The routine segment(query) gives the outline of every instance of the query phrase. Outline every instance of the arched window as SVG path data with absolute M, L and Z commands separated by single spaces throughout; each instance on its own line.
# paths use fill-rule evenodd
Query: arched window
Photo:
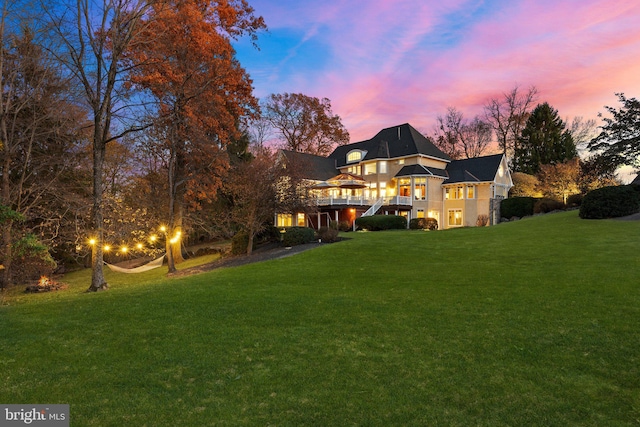
M 363 156 L 363 152 L 360 150 L 353 150 L 347 153 L 347 163 L 357 162 L 358 161 L 362 160 Z

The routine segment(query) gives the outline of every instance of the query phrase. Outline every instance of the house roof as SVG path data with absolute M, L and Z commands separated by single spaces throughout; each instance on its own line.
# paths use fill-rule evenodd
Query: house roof
M 464 182 L 486 182 L 494 180 L 503 158 L 503 154 L 493 155 L 461 160 L 455 160 L 448 164 L 446 170 L 448 174 L 448 179 L 442 184 L 448 184 Z
M 394 177 L 400 177 L 416 175 L 421 175 L 434 176 L 444 178 L 448 178 L 447 170 L 441 169 L 428 167 L 417 164 L 404 166 Z
M 640 185 L 640 174 L 638 174 L 635 178 L 630 184 L 631 185 Z
M 379 132 L 372 138 L 368 140 L 345 145 L 337 147 L 328 157 L 334 159 L 338 168 L 347 165 L 347 154 L 353 150 L 360 150 L 366 152 L 365 156 L 360 160 L 387 159 L 404 157 L 418 154 L 439 159 L 445 161 L 451 161 L 450 157 L 448 156 L 435 146 L 431 140 L 423 135 L 407 123 L 384 129 Z
M 304 174 L 305 178 L 312 180 L 323 181 L 327 180 L 339 174 L 340 172 L 336 167 L 335 159 L 310 154 L 287 150 L 282 150 L 281 152 L 286 158 L 287 163 L 293 167 L 299 168 Z

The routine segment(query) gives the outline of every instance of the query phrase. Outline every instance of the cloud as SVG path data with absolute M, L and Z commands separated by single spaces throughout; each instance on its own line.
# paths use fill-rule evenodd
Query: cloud
M 605 106 L 615 102 L 614 92 L 624 92 L 631 96 L 640 96 L 640 25 L 640 4 L 635 0 L 506 1 L 376 0 L 365 2 L 338 0 L 311 3 L 288 0 L 277 2 L 261 0 L 252 3 L 258 14 L 263 14 L 273 35 L 294 35 L 281 47 L 274 63 L 257 64 L 253 69 L 270 71 L 255 75 L 249 66 L 258 91 L 279 92 L 299 92 L 331 99 L 334 112 L 340 115 L 355 141 L 370 137 L 383 127 L 408 122 L 421 129 L 430 129 L 437 115 L 443 113 L 448 105 L 454 106 L 469 116 L 482 113 L 482 105 L 489 97 L 499 96 L 517 84 L 524 87 L 535 85 L 540 90 L 542 99 L 551 103 L 563 117 L 580 115 L 591 119 Z

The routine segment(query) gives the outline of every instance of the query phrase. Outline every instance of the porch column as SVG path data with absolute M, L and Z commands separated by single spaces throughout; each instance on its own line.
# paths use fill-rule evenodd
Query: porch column
M 317 217 L 318 223 L 317 221 L 318 226 L 318 230 L 321 226 L 321 216 L 320 212 L 317 213 Z

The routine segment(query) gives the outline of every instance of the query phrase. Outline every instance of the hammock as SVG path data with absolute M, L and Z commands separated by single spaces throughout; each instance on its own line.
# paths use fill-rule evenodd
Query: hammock
M 158 258 L 140 266 L 133 268 L 125 268 L 116 266 L 111 264 L 105 263 L 111 270 L 115 272 L 126 273 L 139 273 L 151 270 L 162 266 L 164 259 L 165 255 Z

